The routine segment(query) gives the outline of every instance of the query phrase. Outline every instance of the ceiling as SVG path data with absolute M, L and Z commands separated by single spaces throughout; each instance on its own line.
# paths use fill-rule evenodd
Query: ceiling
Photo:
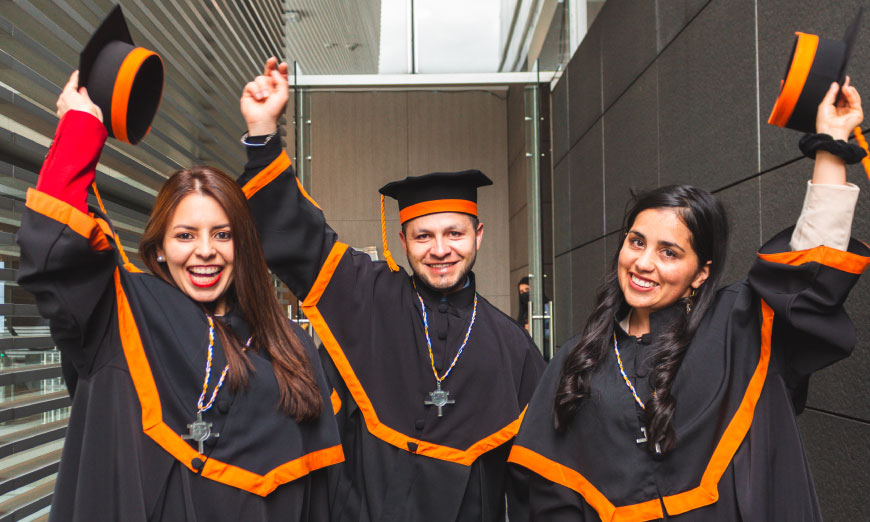
M 377 74 L 380 40 L 381 0 L 287 0 L 285 4 L 287 11 L 286 57 L 288 61 L 297 61 L 304 74 Z

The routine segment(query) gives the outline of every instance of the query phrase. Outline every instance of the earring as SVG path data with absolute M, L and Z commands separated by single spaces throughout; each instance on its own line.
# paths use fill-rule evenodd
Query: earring
M 696 291 L 696 289 L 692 288 L 690 294 L 686 299 L 685 304 L 686 308 L 686 312 L 687 316 L 691 311 L 692 309 L 692 301 L 695 295 Z
M 157 261 L 158 263 L 162 263 L 165 262 L 165 259 L 163 255 L 157 255 Z

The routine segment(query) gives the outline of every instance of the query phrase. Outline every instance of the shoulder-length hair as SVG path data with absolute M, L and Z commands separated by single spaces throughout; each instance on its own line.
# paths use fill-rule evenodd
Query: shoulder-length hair
M 234 180 L 218 169 L 206 166 L 196 166 L 174 173 L 164 184 L 158 194 L 139 246 L 141 258 L 150 271 L 168 283 L 177 287 L 165 263 L 157 262 L 157 249 L 162 246 L 170 219 L 178 205 L 186 196 L 196 193 L 212 197 L 221 205 L 229 219 L 233 241 L 234 259 L 233 281 L 226 293 L 228 306 L 234 306 L 251 328 L 252 341 L 250 349 L 265 352 L 270 359 L 280 392 L 280 407 L 299 422 L 316 419 L 322 411 L 322 400 L 309 358 L 301 342 L 291 328 L 283 314 L 269 273 L 253 217 L 245 196 Z M 243 351 L 243 342 L 219 321 L 214 322 L 224 348 L 230 369 L 227 377 L 232 390 L 237 391 L 247 386 L 249 375 L 253 368 Z
M 708 278 L 691 299 L 691 310 L 680 314 L 661 332 L 656 332 L 658 340 L 652 358 L 653 366 L 648 379 L 653 393 L 646 405 L 645 414 L 648 433 L 648 448 L 654 448 L 658 442 L 663 452 L 672 451 L 677 442 L 673 421 L 676 402 L 671 392 L 671 388 L 686 351 L 703 317 L 713 301 L 723 273 L 728 240 L 728 225 L 725 210 L 719 201 L 706 191 L 688 185 L 670 185 L 639 194 L 634 194 L 623 220 L 623 238 L 633 225 L 636 218 L 643 210 L 668 208 L 674 209 L 690 232 L 690 243 L 698 258 L 698 268 L 710 263 Z M 588 319 L 581 337 L 576 346 L 571 347 L 562 369 L 554 403 L 554 423 L 557 430 L 564 431 L 575 415 L 582 401 L 590 395 L 589 378 L 605 359 L 611 348 L 616 321 L 628 311 L 629 307 L 619 285 L 617 272 L 619 253 L 624 244 L 624 240 L 614 256 L 604 281 L 597 291 L 595 309 Z

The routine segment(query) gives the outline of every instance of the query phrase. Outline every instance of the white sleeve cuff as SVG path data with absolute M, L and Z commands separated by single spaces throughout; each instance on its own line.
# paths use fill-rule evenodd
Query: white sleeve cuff
M 849 183 L 845 185 L 831 184 L 814 184 L 809 180 L 802 210 L 795 227 L 790 243 L 791 248 L 795 251 L 808 249 L 823 245 L 840 250 L 846 250 L 850 240 L 853 217 L 860 190 L 856 185 Z

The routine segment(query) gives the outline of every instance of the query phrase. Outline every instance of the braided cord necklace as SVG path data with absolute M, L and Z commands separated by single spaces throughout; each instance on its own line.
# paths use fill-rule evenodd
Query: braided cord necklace
M 638 395 L 634 386 L 626 374 L 624 368 L 619 351 L 616 333 L 614 331 L 613 338 L 614 348 L 619 368 L 620 373 L 626 385 L 633 395 L 635 402 L 639 405 L 641 409 L 645 411 L 645 405 Z M 648 441 L 646 426 L 640 427 L 641 433 L 641 437 L 635 440 L 638 445 Z M 657 454 L 661 454 L 660 442 L 655 442 L 654 449 Z
M 202 391 L 197 402 L 197 412 L 196 419 L 188 425 L 189 434 L 182 436 L 182 439 L 189 440 L 194 440 L 198 442 L 199 453 L 203 453 L 204 449 L 203 443 L 212 436 L 219 438 L 220 434 L 211 432 L 212 423 L 204 421 L 202 417 L 202 413 L 210 409 L 213 405 L 219 390 L 223 384 L 229 369 L 229 363 L 225 366 L 207 404 L 203 405 L 207 391 L 210 378 L 213 355 L 214 339 L 214 323 L 211 316 L 207 316 L 209 327 L 209 344 L 207 348 L 207 361 L 205 374 Z M 245 345 L 245 351 L 250 345 L 253 337 L 249 337 Z
M 429 392 L 429 399 L 424 401 L 424 405 L 435 405 L 438 409 L 438 418 L 443 416 L 442 408 L 446 405 L 455 403 L 455 400 L 449 399 L 449 392 L 441 388 L 443 380 L 449 375 L 460 357 L 467 343 L 476 319 L 476 312 L 478 300 L 476 291 L 474 295 L 472 317 L 463 341 L 449 367 L 442 376 L 439 376 L 434 364 L 434 355 L 432 349 L 432 345 L 428 329 L 428 317 L 425 308 L 425 304 L 416 286 L 416 283 L 412 281 L 416 294 L 421 306 L 422 318 L 430 362 L 433 373 L 436 380 L 436 390 Z
M 617 341 L 616 333 L 614 332 L 613 336 L 614 348 L 621 375 L 625 383 L 633 395 L 634 399 L 641 409 L 645 410 L 645 405 L 638 395 L 634 386 L 626 374 L 621 359 Z

